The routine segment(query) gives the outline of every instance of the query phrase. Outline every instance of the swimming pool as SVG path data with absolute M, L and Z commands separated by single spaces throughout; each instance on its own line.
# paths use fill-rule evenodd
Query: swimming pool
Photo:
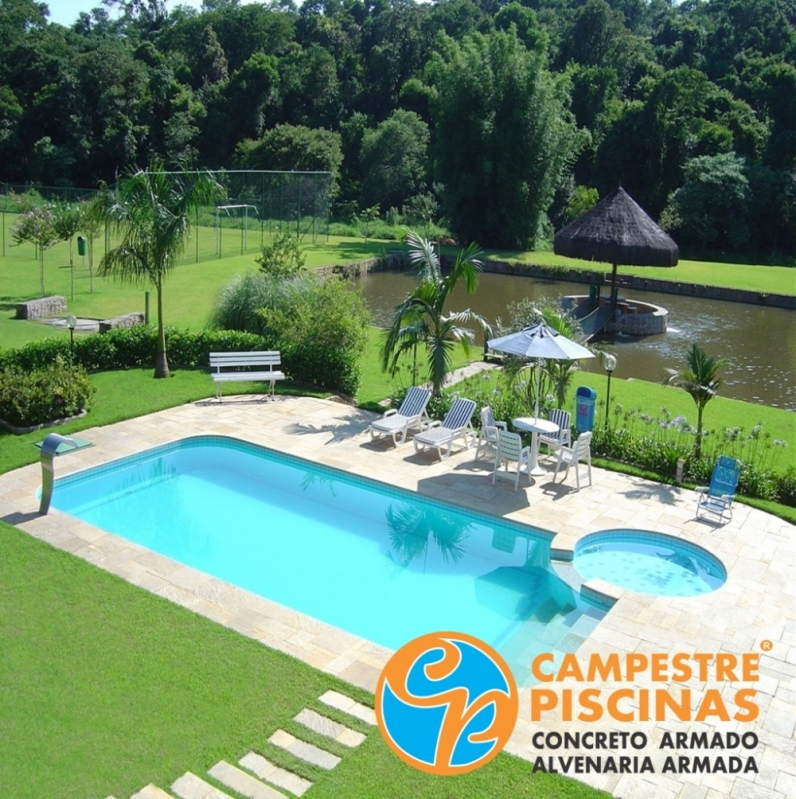
M 447 629 L 471 633 L 498 648 L 522 680 L 534 655 L 544 651 L 573 652 L 603 617 L 607 609 L 587 603 L 549 569 L 549 539 L 541 531 L 466 510 L 238 440 L 216 436 L 198 436 L 56 480 L 53 507 L 180 562 L 394 650 L 420 634 Z
M 600 578 L 620 587 L 641 593 L 665 596 L 695 596 L 713 591 L 726 581 L 726 571 L 720 561 L 704 549 L 688 542 L 665 534 L 632 530 L 611 530 L 585 536 L 577 544 L 574 554 L 574 566 L 585 579 Z

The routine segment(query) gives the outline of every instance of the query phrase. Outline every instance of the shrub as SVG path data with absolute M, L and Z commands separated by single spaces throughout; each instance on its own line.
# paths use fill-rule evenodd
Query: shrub
M 254 259 L 260 266 L 260 271 L 274 277 L 288 277 L 300 272 L 305 264 L 305 257 L 301 252 L 298 238 L 286 230 L 277 233 L 272 242 L 262 248 L 261 254 Z
M 313 275 L 298 275 L 282 279 L 261 274 L 250 274 L 236 278 L 226 287 L 213 318 L 215 326 L 254 333 L 262 336 L 267 348 L 281 350 L 284 371 L 295 380 L 353 396 L 358 388 L 360 376 L 360 360 L 366 346 L 366 331 L 370 316 L 360 295 L 343 282 L 333 278 L 323 279 Z
M 74 362 L 89 371 L 102 371 L 131 368 L 145 368 L 151 366 L 156 349 L 156 330 L 152 327 L 139 325 L 131 328 L 113 330 L 107 333 L 76 338 L 74 342 Z M 166 336 L 171 362 L 178 367 L 207 367 L 210 351 L 248 351 L 265 349 L 265 343 L 260 336 L 236 331 L 212 330 L 196 332 L 167 327 Z M 0 351 L 0 372 L 12 370 L 29 372 L 43 369 L 60 357 L 67 363 L 70 359 L 70 342 L 57 338 L 30 343 L 21 348 Z
M 75 415 L 89 406 L 95 391 L 84 368 L 66 366 L 63 357 L 57 356 L 54 362 L 44 369 L 29 372 L 13 369 L 0 373 L 0 418 L 17 427 L 24 427 L 44 424 Z

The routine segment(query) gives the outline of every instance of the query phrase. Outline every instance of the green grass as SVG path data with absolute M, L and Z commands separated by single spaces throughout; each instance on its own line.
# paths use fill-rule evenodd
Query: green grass
M 106 425 L 202 399 L 215 396 L 215 386 L 208 373 L 202 370 L 174 370 L 170 379 L 154 380 L 152 369 L 132 369 L 120 371 L 106 372 L 89 375 L 97 391 L 93 406 L 85 416 L 58 426 L 57 432 L 64 435 L 76 434 L 85 429 Z M 49 430 L 40 430 L 17 436 L 0 429 L 0 474 L 38 460 L 39 452 L 32 444 L 42 440 Z M 276 393 L 328 396 L 328 392 L 318 392 L 280 382 L 276 387 Z M 235 385 L 235 393 L 262 395 L 264 388 L 262 384 L 243 383 Z
M 796 295 L 796 269 L 792 266 L 769 266 L 700 261 L 681 260 L 675 268 L 626 266 L 621 264 L 618 268 L 618 275 L 636 275 L 643 278 L 658 279 L 676 282 L 699 284 L 768 293 Z M 514 261 L 544 266 L 555 266 L 586 270 L 611 272 L 611 264 L 562 257 L 548 251 L 531 251 L 518 253 L 505 251 L 488 251 L 486 257 L 497 260 Z
M 393 377 L 381 370 L 381 349 L 383 338 L 383 330 L 371 327 L 369 331 L 366 351 L 362 361 L 361 385 L 356 398 L 359 405 L 372 410 L 384 410 L 376 405 L 401 387 L 411 385 L 411 358 L 405 357 L 397 375 Z M 427 366 L 424 352 L 421 347 L 418 351 L 418 381 L 424 383 L 427 379 Z M 452 355 L 452 368 L 456 369 L 464 366 L 469 362 L 461 347 L 457 346 Z M 478 347 L 470 347 L 471 358 L 481 352 Z
M 21 799 L 128 796 L 151 781 L 165 788 L 188 769 L 201 776 L 221 758 L 233 763 L 252 748 L 285 765 L 296 762 L 266 741 L 278 727 L 291 729 L 292 717 L 304 707 L 317 707 L 317 697 L 329 689 L 339 690 L 369 704 L 368 694 L 154 595 L 0 522 L 0 627 L 3 643 L 0 673 L 3 756 L 0 760 L 0 781 L 5 795 Z M 572 781 L 531 772 L 531 764 L 504 754 L 473 774 L 443 781 L 408 768 L 391 753 L 377 731 L 371 729 L 366 744 L 346 754 L 340 766 L 328 774 L 298 765 L 304 776 L 320 779 L 314 794 L 332 797 L 439 797 L 442 784 L 447 797 L 504 796 L 594 798 L 607 795 Z
M 0 522 L 0 698 L 1 786 L 13 797 L 128 795 L 152 780 L 166 787 L 188 768 L 201 775 L 219 759 L 236 760 L 252 746 L 283 766 L 296 764 L 265 741 L 277 727 L 291 728 L 292 716 L 304 706 L 317 707 L 316 696 L 339 683 L 333 678 L 148 593 Z M 460 778 L 440 780 L 410 769 L 391 754 L 376 732 L 329 774 L 298 765 L 306 777 L 320 779 L 312 794 L 321 797 L 519 797 L 584 799 L 607 795 L 556 775 L 532 774 L 531 764 L 504 754 L 484 768 Z M 213 395 L 213 385 L 205 371 L 180 370 L 170 380 L 154 381 L 148 369 L 92 375 L 98 393 L 91 413 L 58 429 L 67 435 Z M 254 254 L 180 264 L 165 286 L 167 323 L 196 329 L 205 323 L 221 286 L 233 275 L 255 267 Z M 59 333 L 45 326 L 12 320 L 14 302 L 38 296 L 38 267 L 30 252 L 21 247 L 0 260 L 0 339 L 5 347 Z M 80 316 L 101 318 L 143 308 L 143 289 L 96 280 L 94 294 L 89 294 L 87 272 L 79 270 L 75 297 L 68 310 Z M 707 407 L 706 426 L 752 426 L 762 419 L 766 430 L 796 446 L 792 413 L 719 398 Z M 612 380 L 612 401 L 654 413 L 664 404 L 673 415 L 693 416 L 693 403 L 686 394 L 644 382 Z M 391 243 L 343 239 L 308 247 L 308 266 L 356 260 L 396 246 Z M 358 400 L 368 406 L 390 393 L 395 384 L 378 366 L 379 332 L 371 330 Z M 0 472 L 36 461 L 39 452 L 31 445 L 45 436 L 45 431 L 18 437 L 0 433 Z M 70 294 L 67 245 L 60 245 L 46 254 L 48 293 Z M 774 291 L 765 281 L 778 267 L 742 267 L 758 291 Z M 582 374 L 575 383 L 591 385 L 604 397 L 604 376 Z M 342 690 L 367 702 L 368 696 L 346 685 Z M 675 279 L 692 281 L 679 271 Z

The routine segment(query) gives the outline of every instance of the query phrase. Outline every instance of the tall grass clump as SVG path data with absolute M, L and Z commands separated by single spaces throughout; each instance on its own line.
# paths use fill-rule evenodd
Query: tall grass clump
M 211 321 L 216 328 L 244 331 L 262 336 L 268 347 L 280 351 L 285 371 L 295 380 L 352 396 L 356 393 L 360 379 L 361 359 L 365 349 L 370 315 L 360 294 L 345 283 L 335 278 L 322 278 L 312 274 L 298 274 L 286 277 L 259 273 L 235 277 L 225 288 Z

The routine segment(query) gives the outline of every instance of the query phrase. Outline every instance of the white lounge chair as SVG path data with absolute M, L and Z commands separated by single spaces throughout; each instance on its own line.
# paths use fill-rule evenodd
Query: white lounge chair
M 571 446 L 571 434 L 570 430 L 571 416 L 569 412 L 558 409 L 553 409 L 550 413 L 550 421 L 557 425 L 559 429 L 558 433 L 552 434 L 540 433 L 538 439 L 540 446 L 543 442 L 547 447 L 549 453 L 555 452 L 563 446 Z
M 580 491 L 580 462 L 585 460 L 586 466 L 586 475 L 590 486 L 592 485 L 591 464 L 590 445 L 592 437 L 592 432 L 583 432 L 574 443 L 571 447 L 563 446 L 558 449 L 558 459 L 555 472 L 553 478 L 554 482 L 562 465 L 566 465 L 566 469 L 562 481 L 566 479 L 570 466 L 574 464 L 575 468 L 576 490 Z
M 519 478 L 523 465 L 525 465 L 529 483 L 530 483 L 529 465 L 530 459 L 530 446 L 523 447 L 520 435 L 516 433 L 499 430 L 497 450 L 492 480 L 493 485 L 502 465 L 506 467 L 505 475 L 509 476 L 508 467 L 510 463 L 517 463 L 517 468 L 514 480 L 515 484 L 514 488 L 515 492 L 518 487 Z
M 383 435 L 391 435 L 396 446 L 400 445 L 405 442 L 409 430 L 415 426 L 421 431 L 426 423 L 430 421 L 426 413 L 426 407 L 431 396 L 431 390 L 414 385 L 407 393 L 398 409 L 390 409 L 379 419 L 373 422 L 370 426 L 371 438 Z
M 507 431 L 507 426 L 506 422 L 495 420 L 491 406 L 484 406 L 481 411 L 481 427 L 478 438 L 476 455 L 476 459 L 480 458 L 483 452 L 487 454 L 497 451 L 498 438 L 500 430 Z
M 434 421 L 423 431 L 414 436 L 415 450 L 419 452 L 427 446 L 436 448 L 441 459 L 445 459 L 451 454 L 452 444 L 458 438 L 464 438 L 466 448 L 470 447 L 474 432 L 471 422 L 471 418 L 476 406 L 475 402 L 468 399 L 460 398 L 455 400 L 442 422 Z

